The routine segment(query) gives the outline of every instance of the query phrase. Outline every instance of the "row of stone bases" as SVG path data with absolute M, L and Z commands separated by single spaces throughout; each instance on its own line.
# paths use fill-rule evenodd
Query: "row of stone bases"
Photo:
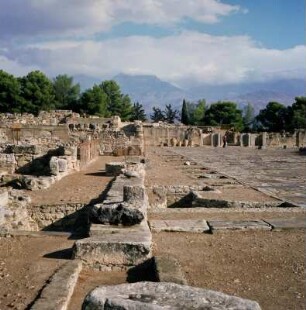
M 49 309 L 66 309 L 82 265 L 101 270 L 128 270 L 128 274 L 131 279 L 138 280 L 143 276 L 147 281 L 111 286 L 99 286 L 86 296 L 81 309 L 85 310 L 108 309 L 218 309 L 235 309 L 256 310 L 261 308 L 256 302 L 228 295 L 218 292 L 188 286 L 176 261 L 170 258 L 152 257 L 152 242 L 151 233 L 147 220 L 148 197 L 144 186 L 145 164 L 135 157 L 133 161 L 110 163 L 106 165 L 106 173 L 115 177 L 103 203 L 92 206 L 89 211 L 89 237 L 76 241 L 73 250 L 73 261 L 62 268 L 54 276 L 32 308 L 36 310 Z

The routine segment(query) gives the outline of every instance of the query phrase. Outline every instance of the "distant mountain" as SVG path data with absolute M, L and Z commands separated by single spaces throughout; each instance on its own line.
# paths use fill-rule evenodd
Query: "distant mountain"
M 123 93 L 127 94 L 131 97 L 133 102 L 138 102 L 142 104 L 148 114 L 152 113 L 152 109 L 154 106 L 163 108 L 167 104 L 172 104 L 176 108 L 180 109 L 180 107 L 184 98 L 188 97 L 188 93 L 185 91 L 167 82 L 161 80 L 155 76 L 149 75 L 133 75 L 119 74 L 113 78 L 120 86 Z
M 113 78 L 120 86 L 122 93 L 127 94 L 131 97 L 132 101 L 141 103 L 144 107 L 148 115 L 152 113 L 152 108 L 155 106 L 163 109 L 166 104 L 172 104 L 173 107 L 180 110 L 184 98 L 194 102 L 200 99 L 205 99 L 209 103 L 225 100 L 236 102 L 241 108 L 250 102 L 254 107 L 256 113 L 263 108 L 271 101 L 276 101 L 289 106 L 293 103 L 296 96 L 306 96 L 306 84 L 304 79 L 284 79 L 258 83 L 248 83 L 221 85 L 211 85 L 205 84 L 185 90 L 175 86 L 170 83 L 163 81 L 157 77 L 152 75 L 135 75 L 119 74 Z M 99 79 L 83 75 L 77 75 L 74 80 L 80 84 L 82 91 L 102 82 L 103 78 Z
M 87 89 L 91 88 L 94 84 L 99 84 L 105 79 L 100 79 L 93 77 L 85 75 L 75 75 L 74 78 L 74 83 L 79 83 L 81 88 L 81 90 L 82 92 Z

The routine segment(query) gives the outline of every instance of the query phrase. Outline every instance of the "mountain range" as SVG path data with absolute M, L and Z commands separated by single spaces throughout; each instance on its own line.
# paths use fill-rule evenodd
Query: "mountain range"
M 118 74 L 112 78 L 120 85 L 122 93 L 127 94 L 131 97 L 132 101 L 141 103 L 144 107 L 147 114 L 151 113 L 154 106 L 163 109 L 166 104 L 170 104 L 180 111 L 183 99 L 194 102 L 200 99 L 205 99 L 208 104 L 218 101 L 232 101 L 237 103 L 240 108 L 243 108 L 247 103 L 251 103 L 254 107 L 256 114 L 266 106 L 269 101 L 276 101 L 288 106 L 293 103 L 296 96 L 306 96 L 306 84 L 304 79 L 282 79 L 264 82 L 234 84 L 222 85 L 211 85 L 205 84 L 187 89 L 183 89 L 152 75 L 136 75 Z M 75 76 L 75 82 L 80 83 L 82 90 L 92 87 L 95 84 L 99 84 L 103 79 L 99 80 L 95 78 L 83 75 Z

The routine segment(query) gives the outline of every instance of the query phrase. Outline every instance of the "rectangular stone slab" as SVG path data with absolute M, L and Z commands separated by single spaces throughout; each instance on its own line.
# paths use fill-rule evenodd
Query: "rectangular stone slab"
M 272 228 L 269 224 L 261 220 L 250 220 L 232 221 L 212 220 L 208 222 L 208 223 L 211 228 L 213 232 L 216 231 L 222 231 L 237 230 L 241 230 L 245 231 L 250 230 L 271 230 Z
M 130 227 L 115 227 L 107 225 L 95 225 L 91 230 L 91 237 L 76 241 L 73 253 L 74 258 L 79 259 L 86 265 L 100 270 L 125 269 L 139 264 L 151 257 L 151 245 L 152 241 L 150 230 L 146 222 L 142 222 L 141 224 Z
M 184 232 L 201 233 L 210 231 L 210 229 L 206 221 L 204 220 L 152 220 L 149 222 L 150 226 L 150 227 L 153 232 L 159 232 L 163 231 L 174 232 Z
M 283 230 L 302 229 L 306 229 L 306 218 L 304 217 L 300 218 L 282 219 L 273 219 L 265 220 L 265 222 L 266 222 L 272 226 L 272 229 L 278 231 Z

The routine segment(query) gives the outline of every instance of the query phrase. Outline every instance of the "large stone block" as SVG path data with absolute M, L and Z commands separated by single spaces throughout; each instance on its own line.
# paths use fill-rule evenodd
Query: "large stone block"
M 90 232 L 91 237 L 76 241 L 73 252 L 73 257 L 81 260 L 85 265 L 102 270 L 106 270 L 114 268 L 128 268 L 139 264 L 151 257 L 151 232 L 146 222 L 143 222 L 139 225 L 126 228 L 106 225 L 92 225 Z
M 113 286 L 101 286 L 95 289 L 86 296 L 82 308 L 83 310 L 106 309 L 118 309 L 125 310 L 140 309 L 144 310 L 175 309 L 193 309 L 228 310 L 238 309 L 241 310 L 260 310 L 261 308 L 257 302 L 237 297 L 224 294 L 220 292 L 171 283 L 162 282 L 158 283 L 150 282 L 140 282 L 132 284 L 124 284 Z

